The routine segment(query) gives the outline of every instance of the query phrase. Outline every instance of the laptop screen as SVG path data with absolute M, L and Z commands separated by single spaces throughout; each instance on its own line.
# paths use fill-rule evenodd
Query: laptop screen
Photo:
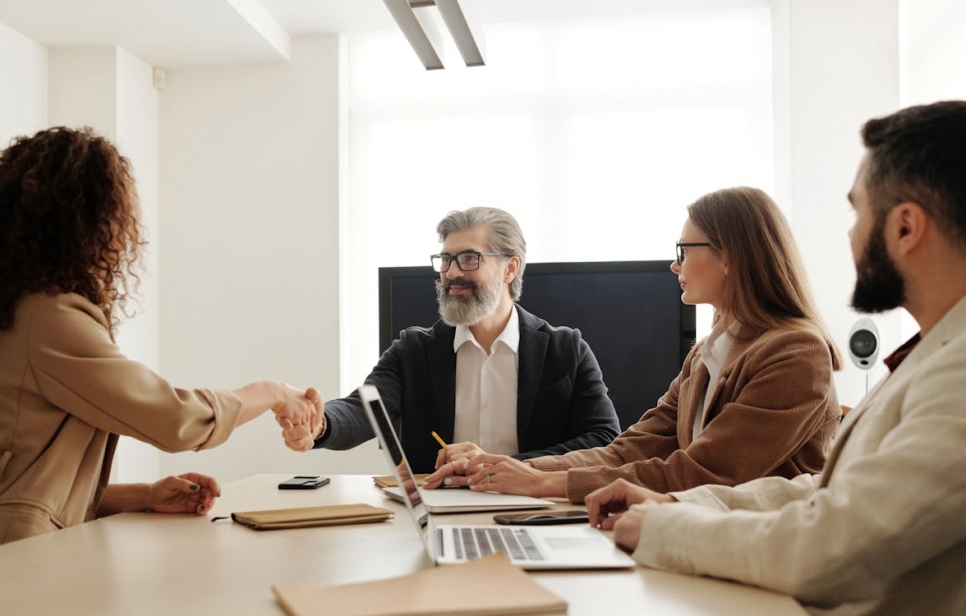
M 400 487 L 409 511 L 420 527 L 425 527 L 429 519 L 413 474 L 377 389 L 371 385 L 363 385 L 358 390 L 359 396 L 367 412 L 374 431 L 379 438 L 382 446 L 393 469 L 393 473 Z

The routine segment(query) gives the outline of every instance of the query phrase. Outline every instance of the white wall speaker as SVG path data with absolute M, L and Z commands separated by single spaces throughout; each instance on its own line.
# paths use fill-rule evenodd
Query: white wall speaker
M 867 317 L 861 317 L 851 328 L 848 341 L 848 350 L 849 356 L 854 365 L 863 370 L 870 370 L 874 365 L 879 353 L 880 346 L 878 329 L 874 321 Z

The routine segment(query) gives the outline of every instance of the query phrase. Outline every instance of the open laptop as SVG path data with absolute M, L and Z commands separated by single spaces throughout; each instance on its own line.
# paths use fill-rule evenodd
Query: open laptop
M 523 509 L 545 508 L 554 505 L 553 501 L 520 495 L 479 492 L 466 489 L 437 489 L 422 491 L 423 503 L 427 511 L 438 514 L 489 511 L 501 511 Z M 399 502 L 405 503 L 406 497 L 401 487 L 383 487 L 384 494 Z
M 358 393 L 374 431 L 379 438 L 402 494 L 407 509 L 423 540 L 428 553 L 436 564 L 454 564 L 468 561 L 496 551 L 504 552 L 511 561 L 525 569 L 589 569 L 634 567 L 635 563 L 629 556 L 621 551 L 600 531 L 587 525 L 543 526 L 513 526 L 436 524 L 423 499 L 435 491 L 420 489 L 413 479 L 413 474 L 378 392 L 374 386 L 363 384 Z

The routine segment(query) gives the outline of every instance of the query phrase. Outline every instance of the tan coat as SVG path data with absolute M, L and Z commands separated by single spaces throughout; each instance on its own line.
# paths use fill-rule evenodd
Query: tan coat
M 117 435 L 131 436 L 168 452 L 211 448 L 225 441 L 236 423 L 242 402 L 228 391 L 177 390 L 145 366 L 124 357 L 114 343 L 102 311 L 75 293 L 53 296 L 33 294 L 20 301 L 11 331 L 0 331 L 0 544 L 80 523 L 94 518 L 109 472 Z
M 815 614 L 961 616 L 966 613 L 966 337 L 966 297 L 953 307 L 891 374 L 853 410 L 845 420 L 821 476 L 803 476 L 791 482 L 771 477 L 731 489 L 708 486 L 674 495 L 684 503 L 658 507 L 645 518 L 635 559 L 646 565 L 737 580 L 794 595 Z
M 696 439 L 692 440 L 692 423 L 707 388 L 708 374 L 699 358 L 699 344 L 688 354 L 681 372 L 658 403 L 608 446 L 528 460 L 535 468 L 548 471 L 567 470 L 567 497 L 574 502 L 581 502 L 588 493 L 619 478 L 662 492 L 682 490 L 705 484 L 733 485 L 768 475 L 789 477 L 821 470 L 832 437 L 842 415 L 832 380 L 832 362 L 829 348 L 820 335 L 812 330 L 774 330 L 759 332 L 744 328 L 732 345 L 712 393 L 704 427 Z

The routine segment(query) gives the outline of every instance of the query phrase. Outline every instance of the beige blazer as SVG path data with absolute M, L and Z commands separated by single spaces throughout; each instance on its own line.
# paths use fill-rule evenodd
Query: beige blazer
M 711 486 L 674 494 L 682 503 L 659 507 L 645 518 L 635 558 L 644 565 L 737 580 L 794 595 L 815 614 L 849 614 L 959 616 L 966 614 L 966 298 L 960 300 L 920 342 L 897 368 L 849 414 L 837 436 L 823 474 L 788 481 L 771 477 L 730 489 Z
M 832 437 L 839 424 L 841 413 L 833 383 L 831 352 L 821 335 L 811 330 L 779 329 L 759 332 L 745 327 L 731 346 L 718 379 L 709 394 L 711 398 L 701 433 L 692 439 L 693 422 L 708 390 L 708 372 L 699 356 L 700 345 L 696 345 L 684 362 L 683 369 L 654 407 L 607 446 L 528 460 L 535 468 L 548 471 L 567 470 L 567 498 L 580 503 L 588 493 L 619 478 L 663 492 L 710 484 L 734 485 L 768 475 L 788 477 L 821 471 Z
M 242 402 L 229 391 L 177 390 L 144 365 L 126 358 L 113 342 L 105 316 L 97 307 L 76 294 L 55 295 L 36 294 L 25 297 L 17 307 L 12 329 L 0 332 L 0 543 L 10 541 L 80 523 L 94 518 L 109 472 L 117 435 L 131 436 L 166 451 L 198 450 L 215 446 L 225 441 L 236 423 Z

